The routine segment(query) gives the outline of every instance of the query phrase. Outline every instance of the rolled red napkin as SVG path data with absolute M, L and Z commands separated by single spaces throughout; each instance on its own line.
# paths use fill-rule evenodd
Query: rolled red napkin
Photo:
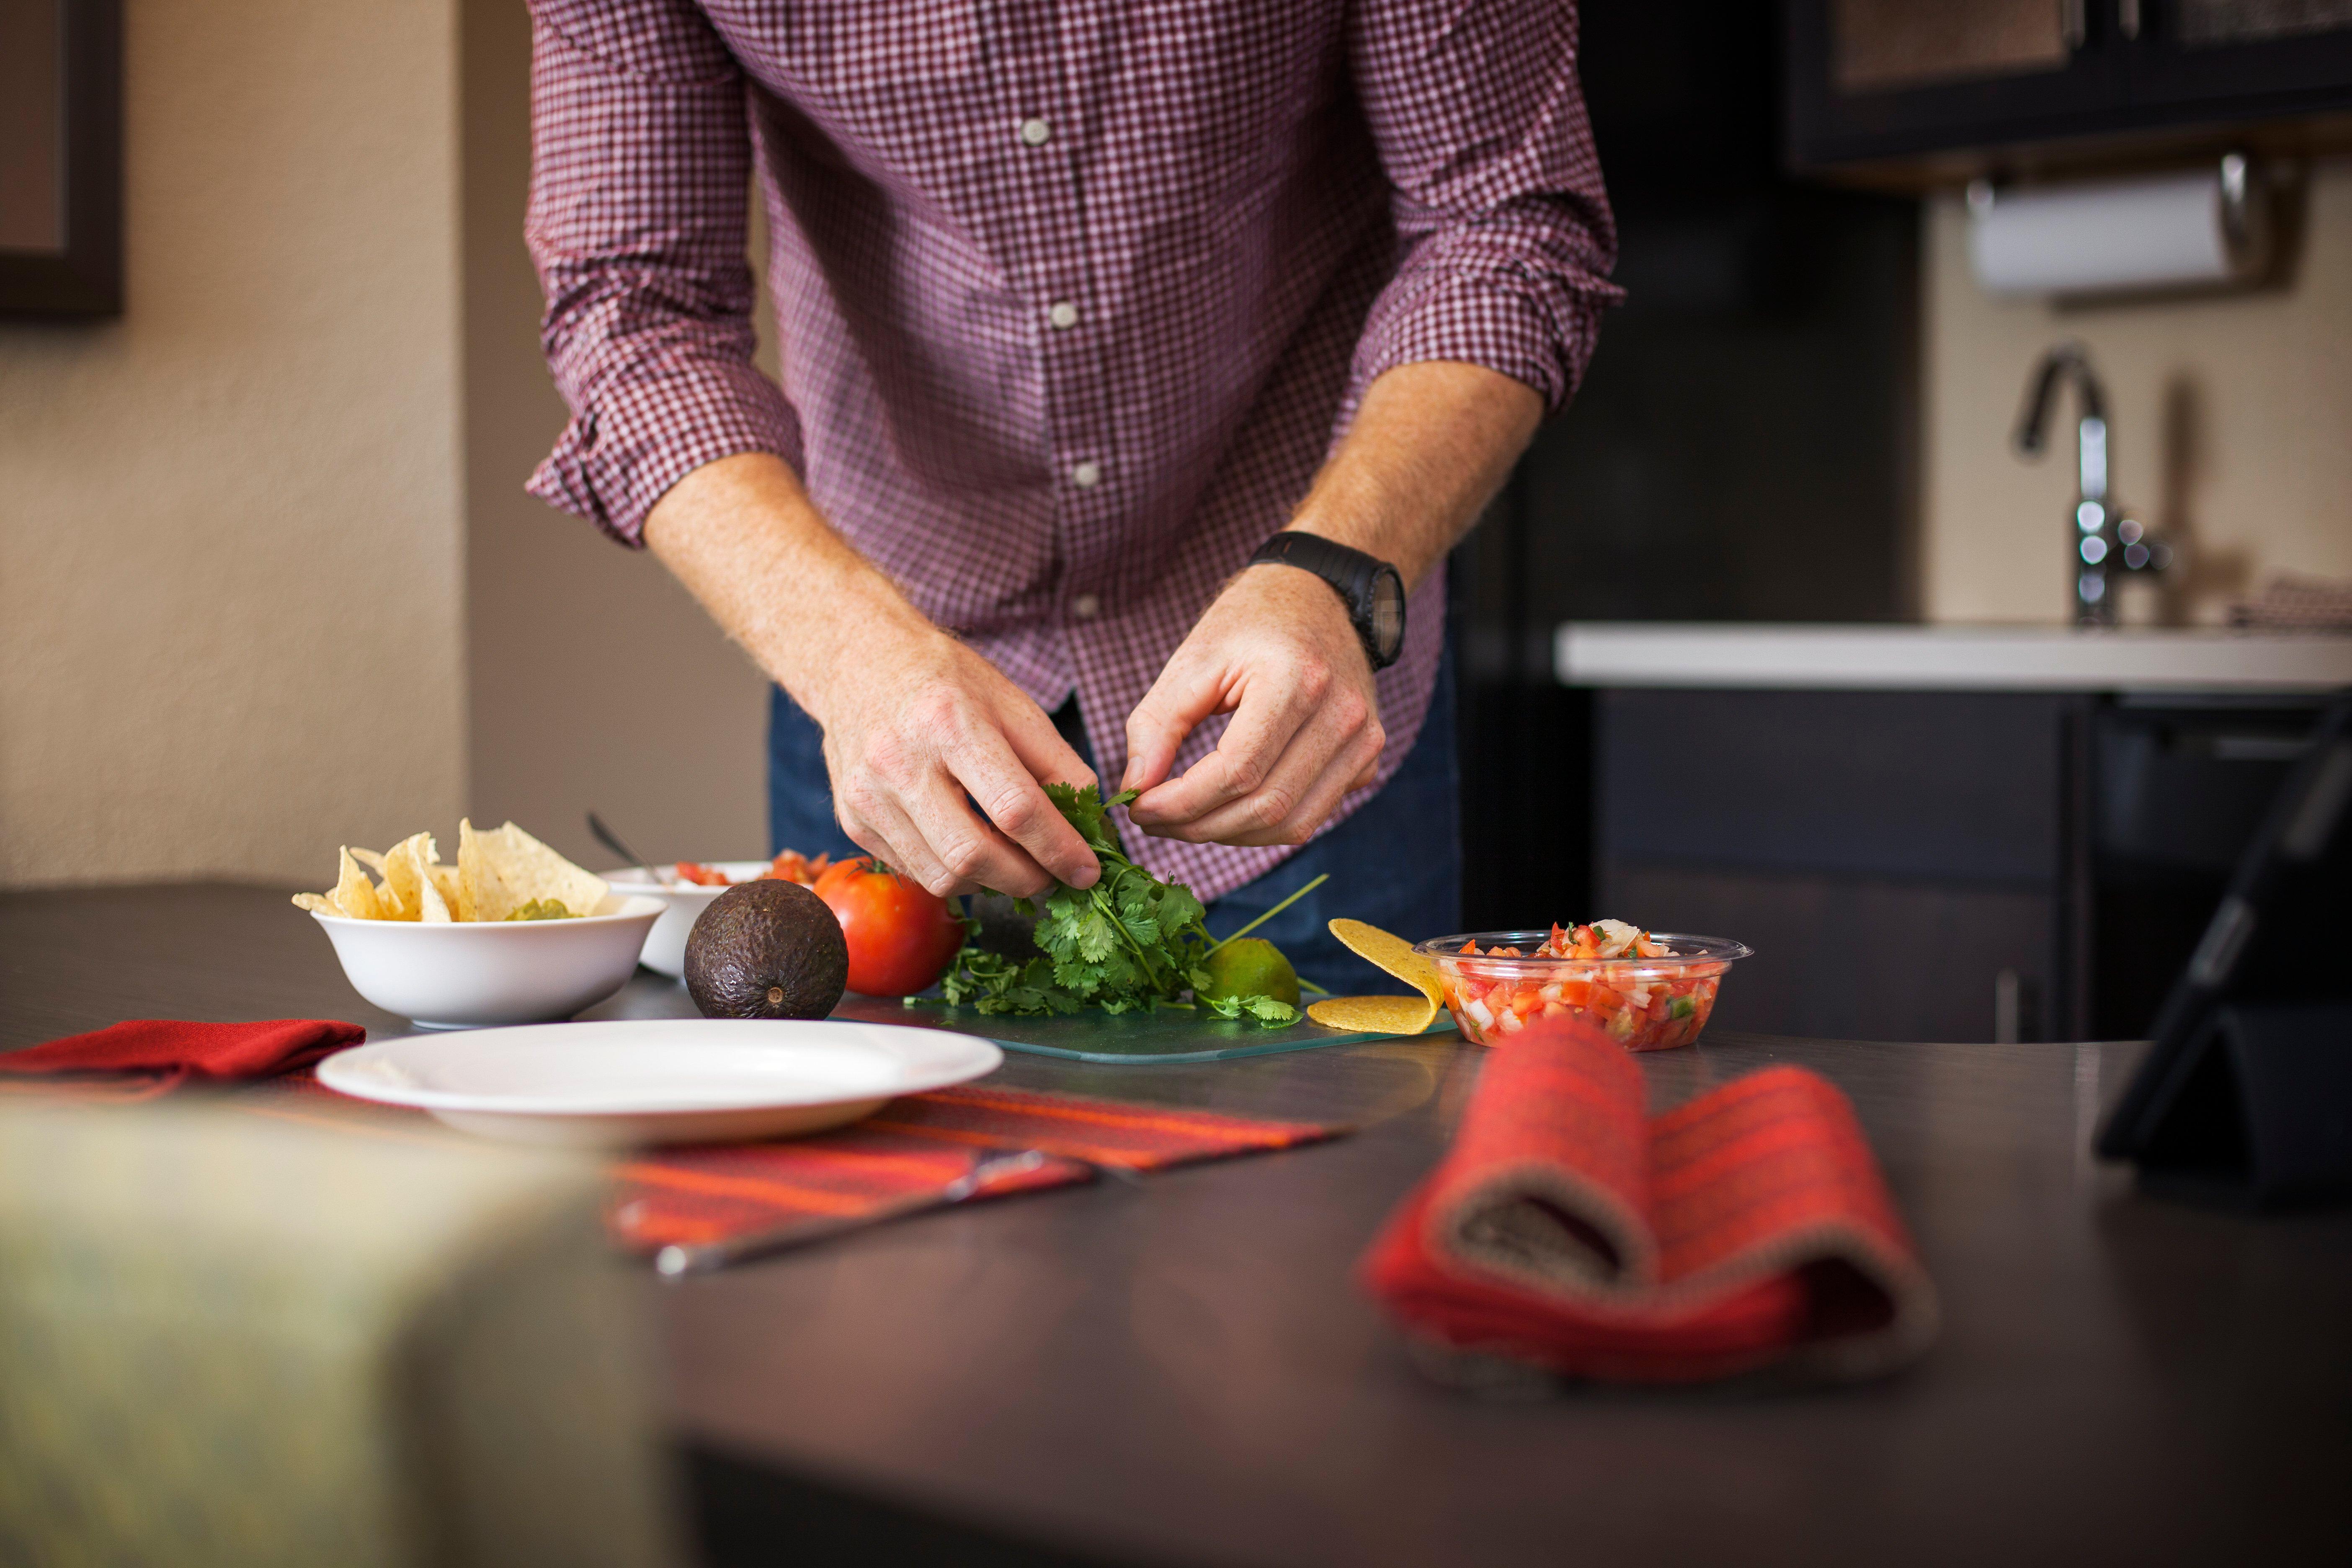
M 105 1078 L 112 1098 L 141 1099 L 166 1093 L 192 1080 L 227 1081 L 273 1077 L 309 1067 L 332 1051 L 365 1039 L 362 1026 L 333 1020 L 286 1019 L 236 1023 L 152 1019 L 131 1021 L 0 1055 L 0 1073 L 59 1078 Z
M 1643 1383 L 1692 1382 L 1788 1363 L 1817 1374 L 1853 1378 L 1885 1372 L 1920 1354 L 1937 1332 L 1937 1303 L 1848 1103 L 1819 1075 L 1785 1066 L 1753 1073 L 1655 1119 L 1646 1117 L 1643 1072 L 1631 1056 L 1591 1026 L 1559 1020 L 1527 1030 L 1488 1058 L 1451 1151 L 1390 1220 L 1361 1265 L 1367 1287 L 1411 1333 L 1448 1349 L 1494 1355 L 1578 1377 Z

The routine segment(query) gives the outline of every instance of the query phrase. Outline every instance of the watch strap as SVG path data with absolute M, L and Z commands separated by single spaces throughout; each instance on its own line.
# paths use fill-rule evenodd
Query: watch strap
M 1374 632 L 1373 611 L 1377 579 L 1383 574 L 1397 578 L 1394 567 L 1370 554 L 1320 536 L 1287 529 L 1270 537 L 1252 557 L 1249 564 L 1277 563 L 1301 568 L 1325 579 L 1340 597 L 1375 671 L 1393 662 L 1402 645 L 1400 635 L 1397 647 L 1383 650 Z

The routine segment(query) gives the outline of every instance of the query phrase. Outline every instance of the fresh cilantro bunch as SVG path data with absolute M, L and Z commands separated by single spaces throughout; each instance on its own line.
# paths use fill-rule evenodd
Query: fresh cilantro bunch
M 1193 1005 L 1186 998 L 1212 983 L 1202 964 L 1217 942 L 1203 925 L 1203 907 L 1185 885 L 1160 881 L 1125 857 L 1106 811 L 1133 800 L 1137 792 L 1125 791 L 1104 802 L 1096 789 L 1048 783 L 1045 793 L 1097 856 L 1102 879 L 1087 890 L 1058 884 L 1041 900 L 1018 900 L 1015 908 L 1036 921 L 1034 936 L 1042 955 L 1024 962 L 976 947 L 977 921 L 941 984 L 945 1000 L 951 1005 L 970 1005 L 983 1015 L 1069 1015 L 1091 1006 L 1113 1014 Z M 1253 995 L 1206 1000 L 1198 1005 L 1219 1016 L 1276 1027 L 1297 1020 L 1297 1009 L 1271 996 Z

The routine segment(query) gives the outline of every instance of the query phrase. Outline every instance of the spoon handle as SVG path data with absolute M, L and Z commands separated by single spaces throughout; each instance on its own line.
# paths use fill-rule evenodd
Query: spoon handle
M 1048 1158 L 1043 1151 L 1034 1149 L 1013 1152 L 1002 1152 L 978 1159 L 963 1174 L 939 1188 L 922 1192 L 861 1214 L 795 1221 L 774 1228 L 710 1243 L 665 1246 L 656 1253 L 655 1270 L 666 1279 L 709 1271 L 753 1258 L 797 1247 L 869 1226 L 958 1204 L 982 1193 L 995 1178 L 1038 1169 Z
M 657 868 L 639 856 L 621 840 L 595 812 L 590 810 L 586 815 L 587 825 L 592 835 L 605 847 L 622 858 L 632 866 L 644 868 L 667 886 L 671 879 L 663 868 Z

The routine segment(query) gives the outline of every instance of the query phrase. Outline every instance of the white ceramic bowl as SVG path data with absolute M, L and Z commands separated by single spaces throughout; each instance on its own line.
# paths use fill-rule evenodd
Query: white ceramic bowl
M 326 930 L 351 984 L 369 1002 L 425 1028 L 450 1028 L 563 1020 L 614 994 L 627 981 L 665 906 L 655 899 L 610 893 L 591 916 L 554 921 L 433 923 L 362 920 L 315 912 L 312 917 Z
M 686 940 L 697 918 L 727 888 L 698 885 L 678 880 L 665 885 L 649 868 L 635 867 L 603 874 L 615 892 L 660 900 L 665 908 L 646 942 L 640 960 L 646 966 L 673 978 L 682 977 Z M 772 862 L 760 860 L 707 862 L 734 882 L 755 879 L 769 869 Z

